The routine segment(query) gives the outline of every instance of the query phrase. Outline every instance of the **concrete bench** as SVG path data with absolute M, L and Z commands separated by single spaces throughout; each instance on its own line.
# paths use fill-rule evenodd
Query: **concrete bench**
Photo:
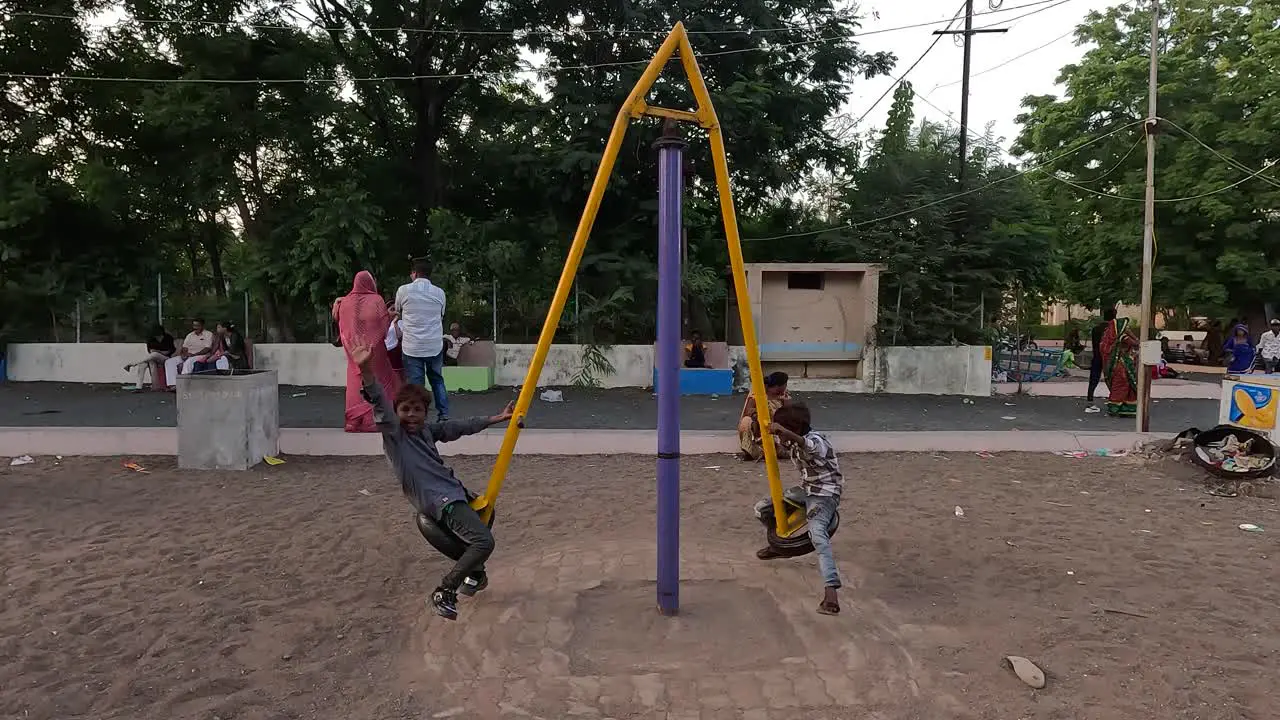
M 459 351 L 457 366 L 444 366 L 443 371 L 446 386 L 450 391 L 483 392 L 491 389 L 495 383 L 496 349 L 492 341 L 477 340 L 464 346 Z

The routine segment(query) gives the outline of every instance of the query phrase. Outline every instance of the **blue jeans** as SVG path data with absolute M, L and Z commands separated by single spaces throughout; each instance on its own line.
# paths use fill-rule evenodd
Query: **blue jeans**
M 406 379 L 409 384 L 425 385 L 429 382 L 437 412 L 438 418 L 446 418 L 449 414 L 447 391 L 442 371 L 443 367 L 444 349 L 435 356 L 426 358 L 415 357 L 407 354 L 402 355 Z
M 806 500 L 806 516 L 808 524 L 808 534 L 818 557 L 819 568 L 823 578 L 824 586 L 830 588 L 840 588 L 842 584 L 834 560 L 830 540 L 829 528 L 839 504 L 839 497 L 830 497 L 808 496 Z

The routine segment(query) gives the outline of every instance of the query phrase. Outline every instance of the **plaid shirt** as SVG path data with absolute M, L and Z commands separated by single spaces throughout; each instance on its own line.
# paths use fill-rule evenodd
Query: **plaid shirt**
M 826 437 L 814 430 L 803 436 L 803 443 L 794 444 L 793 461 L 800 473 L 807 495 L 823 497 L 841 497 L 844 481 L 838 462 L 837 454 Z

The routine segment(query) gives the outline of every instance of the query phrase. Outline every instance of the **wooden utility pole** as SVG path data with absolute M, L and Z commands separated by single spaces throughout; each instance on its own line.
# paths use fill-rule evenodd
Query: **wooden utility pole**
M 1145 211 L 1143 235 L 1143 250 L 1141 288 L 1141 310 L 1140 325 L 1141 341 L 1144 345 L 1150 338 L 1153 318 L 1152 297 L 1152 280 L 1154 255 L 1155 199 L 1155 145 L 1158 126 L 1157 103 L 1158 52 L 1159 30 L 1159 0 L 1151 0 L 1151 30 L 1148 105 L 1148 117 L 1144 125 L 1147 155 L 1146 162 Z M 1137 432 L 1148 432 L 1149 426 L 1151 371 L 1139 358 L 1136 367 L 1139 371 L 1136 422 Z
M 961 110 L 959 144 L 959 161 L 958 178 L 962 191 L 965 185 L 967 170 L 969 99 L 969 94 L 971 67 L 971 39 L 973 35 L 987 33 L 1006 33 L 1008 28 L 973 28 L 973 0 L 966 0 L 964 31 L 946 30 L 934 31 L 934 35 L 963 35 L 962 101 Z

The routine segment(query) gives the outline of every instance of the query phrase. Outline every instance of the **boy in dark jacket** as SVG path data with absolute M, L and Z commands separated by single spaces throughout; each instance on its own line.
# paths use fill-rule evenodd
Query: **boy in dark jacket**
M 372 352 L 368 346 L 350 348 L 351 358 L 361 369 L 364 398 L 373 405 L 375 423 L 382 434 L 384 451 L 401 483 L 403 493 L 416 510 L 456 536 L 467 548 L 432 593 L 430 604 L 434 612 L 447 619 L 457 619 L 457 591 L 471 596 L 488 584 L 483 567 L 496 546 L 490 529 L 468 503 L 468 492 L 440 456 L 435 443 L 452 441 L 507 421 L 512 417 L 513 404 L 495 416 L 427 423 L 427 410 L 431 402 L 430 392 L 420 385 L 406 384 L 398 391 L 394 404 L 388 401 L 374 375 L 371 364 Z

